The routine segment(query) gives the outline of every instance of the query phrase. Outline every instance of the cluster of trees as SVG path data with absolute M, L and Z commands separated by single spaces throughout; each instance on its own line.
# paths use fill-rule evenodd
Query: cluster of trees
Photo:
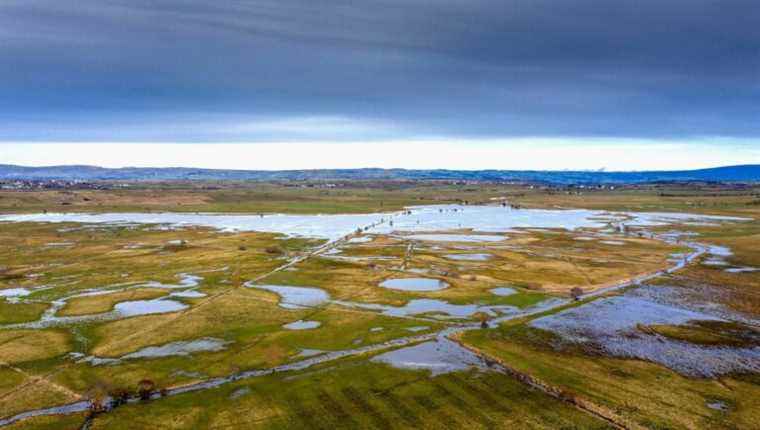
M 135 392 L 121 387 L 108 390 L 101 385 L 93 388 L 90 398 L 91 403 L 90 408 L 90 414 L 93 416 L 108 411 L 125 404 L 131 399 L 138 399 L 142 401 L 148 401 L 156 393 L 160 394 L 163 398 L 167 393 L 165 389 L 158 390 L 155 382 L 149 379 L 143 379 L 138 382 Z

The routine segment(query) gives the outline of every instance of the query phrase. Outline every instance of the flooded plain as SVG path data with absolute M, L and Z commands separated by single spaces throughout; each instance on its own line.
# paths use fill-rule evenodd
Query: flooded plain
M 279 233 L 291 236 L 322 238 L 334 240 L 344 237 L 360 229 L 377 234 L 387 234 L 397 231 L 420 232 L 437 232 L 467 229 L 479 232 L 501 233 L 516 229 L 557 229 L 574 230 L 582 228 L 603 228 L 619 221 L 632 226 L 658 226 L 687 222 L 716 223 L 723 221 L 741 221 L 747 218 L 679 213 L 646 213 L 614 212 L 580 209 L 515 209 L 500 206 L 434 205 L 430 206 L 414 206 L 403 212 L 366 214 L 310 215 L 271 214 L 243 215 L 201 213 L 106 213 L 98 214 L 76 213 L 45 213 L 0 215 L 0 222 L 32 222 L 128 225 L 158 225 L 167 228 L 179 228 L 189 226 L 208 227 L 228 232 L 241 231 L 254 231 Z M 470 241 L 504 240 L 503 236 L 471 235 L 455 235 L 448 238 Z M 429 240 L 447 240 L 443 235 L 418 235 Z
M 506 240 L 505 232 L 525 232 L 517 229 L 536 229 L 544 235 L 557 232 L 548 229 L 608 228 L 612 232 L 618 231 L 610 224 L 624 222 L 629 225 L 656 226 L 675 222 L 714 223 L 741 219 L 684 214 L 637 214 L 584 210 L 555 210 L 513 209 L 495 206 L 444 205 L 412 207 L 408 213 L 353 215 L 226 215 L 200 214 L 49 214 L 0 216 L 0 221 L 73 222 L 92 224 L 158 224 L 160 228 L 181 228 L 189 225 L 210 227 L 225 231 L 262 231 L 336 240 L 362 229 L 375 234 L 422 232 L 417 234 L 393 234 L 413 240 L 453 242 L 496 242 Z M 550 310 L 569 303 L 567 299 L 553 298 L 527 308 L 452 303 L 436 299 L 414 299 L 400 306 L 334 300 L 321 288 L 248 283 L 244 286 L 276 294 L 279 298 L 278 306 L 287 309 L 302 309 L 330 303 L 352 308 L 377 312 L 386 316 L 413 317 L 444 322 L 449 328 L 437 333 L 417 334 L 376 344 L 335 351 L 302 349 L 298 360 L 268 369 L 249 370 L 167 390 L 160 396 L 168 396 L 211 388 L 242 379 L 306 369 L 316 364 L 349 356 L 378 353 L 372 361 L 404 369 L 427 370 L 434 375 L 474 368 L 484 370 L 489 368 L 482 358 L 445 337 L 457 331 L 475 329 L 481 325 L 461 321 L 482 313 L 493 318 L 488 324 L 492 327 L 500 321 Z M 586 345 L 617 357 L 635 358 L 657 362 L 689 376 L 713 376 L 727 373 L 760 370 L 760 348 L 706 347 L 670 339 L 639 330 L 642 325 L 687 325 L 697 321 L 725 321 L 725 315 L 700 309 L 688 308 L 635 293 L 640 288 L 634 288 L 618 297 L 605 298 L 532 321 L 532 326 L 556 333 L 563 341 Z M 179 289 L 160 299 L 118 302 L 111 312 L 81 317 L 59 317 L 55 315 L 69 297 L 56 301 L 40 320 L 25 327 L 37 328 L 69 323 L 187 310 L 188 305 L 179 299 L 206 296 L 196 290 L 201 278 L 184 275 L 177 284 L 143 283 L 147 287 Z M 143 348 L 118 358 L 78 357 L 84 362 L 108 364 L 124 360 L 187 355 L 225 350 L 229 342 L 216 338 L 208 337 Z M 444 281 L 426 278 L 395 278 L 384 281 L 379 287 L 407 291 L 437 291 L 448 286 Z M 68 413 L 88 410 L 91 402 L 76 402 L 69 405 L 27 412 L 0 421 L 4 425 L 31 416 Z M 306 330 L 320 327 L 319 321 L 299 320 L 281 326 L 288 330 Z M 447 255 L 453 260 L 486 261 L 490 253 Z M 489 290 L 492 295 L 507 296 L 518 293 L 514 288 L 500 287 Z M 677 261 L 674 270 L 688 263 L 697 254 L 690 254 Z M 373 241 L 373 237 L 362 236 L 348 241 L 357 244 Z M 2 297 L 24 297 L 19 294 L 0 290 Z M 622 288 L 641 283 L 638 279 L 611 288 Z M 406 328 L 411 332 L 428 330 L 428 325 Z M 711 251 L 715 258 L 726 258 L 719 250 Z M 623 241 L 605 240 L 608 245 L 622 245 Z M 438 233 L 457 230 L 470 234 Z M 373 327 L 369 332 L 380 332 L 381 327 Z

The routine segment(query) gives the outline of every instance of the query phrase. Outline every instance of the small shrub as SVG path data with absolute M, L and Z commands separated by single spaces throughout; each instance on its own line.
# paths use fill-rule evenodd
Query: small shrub
M 280 255 L 284 253 L 284 251 L 279 247 L 273 246 L 271 246 L 264 249 L 267 254 L 274 255 Z
M 155 388 L 155 383 L 148 379 L 144 379 L 138 382 L 138 394 L 141 400 L 150 400 L 151 395 Z

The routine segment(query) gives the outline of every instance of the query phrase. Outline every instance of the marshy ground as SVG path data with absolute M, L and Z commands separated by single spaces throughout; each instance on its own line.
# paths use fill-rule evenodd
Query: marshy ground
M 0 192 L 0 213 L 40 213 L 41 219 L 4 218 L 0 223 L 0 422 L 11 428 L 548 428 L 756 428 L 760 418 L 760 270 L 760 211 L 754 191 L 701 189 L 599 191 L 574 194 L 525 187 L 428 185 L 331 189 L 241 185 L 217 190 L 153 184 L 137 190 Z M 236 213 L 246 221 L 178 223 L 155 211 Z M 61 212 L 152 213 L 149 217 L 110 221 L 53 218 Z M 315 213 L 362 213 L 354 226 L 342 219 L 329 229 Z M 727 218 L 613 214 L 607 211 L 709 214 Z M 72 404 L 66 411 L 36 416 L 17 415 Z M 404 206 L 450 204 L 403 214 Z M 285 226 L 272 213 L 294 214 Z M 280 223 L 269 231 L 253 231 L 262 223 Z M 528 210 L 502 207 L 503 199 Z M 580 212 L 557 214 L 565 208 L 588 209 Z M 288 235 L 288 228 L 311 235 Z

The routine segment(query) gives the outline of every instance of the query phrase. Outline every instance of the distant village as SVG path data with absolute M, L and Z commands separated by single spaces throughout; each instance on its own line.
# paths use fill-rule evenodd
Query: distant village
M 129 187 L 129 184 L 119 184 L 100 182 L 93 182 L 74 180 L 53 179 L 37 180 L 16 179 L 12 180 L 0 180 L 0 189 L 5 190 L 52 190 L 75 189 L 104 190 L 109 189 Z

